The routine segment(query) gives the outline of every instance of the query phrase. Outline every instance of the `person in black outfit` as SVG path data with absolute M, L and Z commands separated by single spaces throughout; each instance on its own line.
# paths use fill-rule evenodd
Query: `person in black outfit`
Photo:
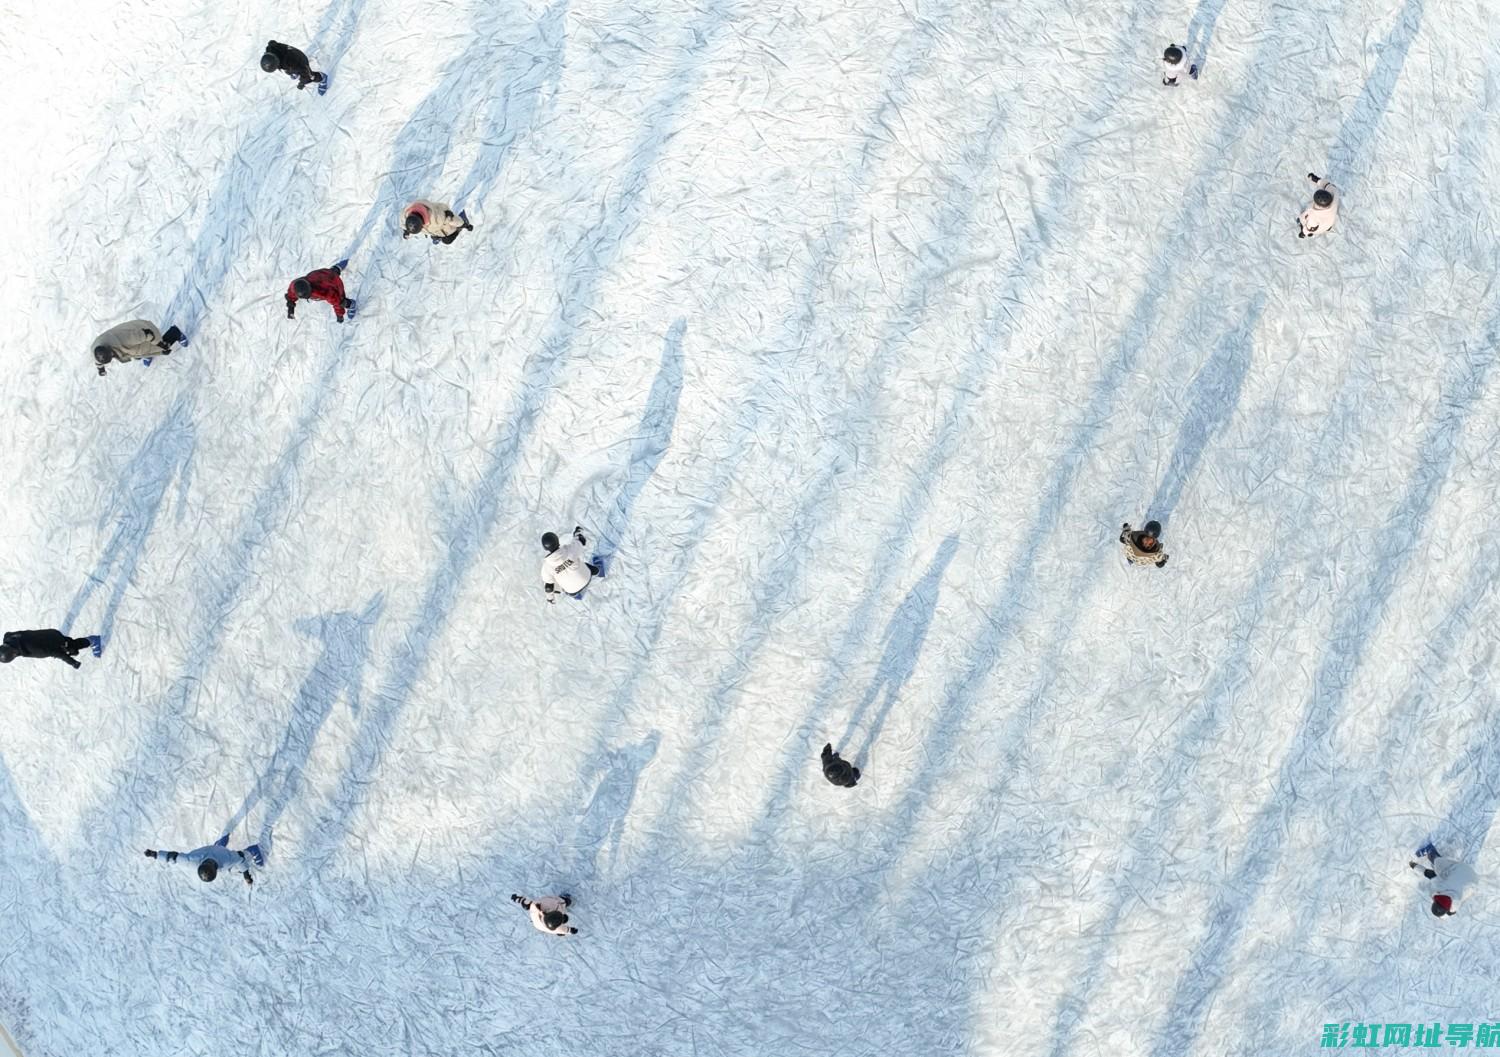
M 312 70 L 309 60 L 305 53 L 294 47 L 271 40 L 268 43 L 259 64 L 265 72 L 272 73 L 281 71 L 298 81 L 297 87 L 300 91 L 309 84 L 322 82 L 326 79 L 325 74 Z
M 860 776 L 860 770 L 841 758 L 832 748 L 830 742 L 823 747 L 821 756 L 823 773 L 826 780 L 837 786 L 854 788 Z
M 0 663 L 9 663 L 17 657 L 38 658 L 56 658 L 64 661 L 77 670 L 82 665 L 74 659 L 75 655 L 91 646 L 90 638 L 71 638 L 57 629 L 41 629 L 5 632 L 0 650 Z

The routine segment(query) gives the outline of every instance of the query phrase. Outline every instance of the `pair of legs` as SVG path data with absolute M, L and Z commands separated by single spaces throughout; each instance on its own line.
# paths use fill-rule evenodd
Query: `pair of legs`
M 459 219 L 464 221 L 463 227 L 446 236 L 432 236 L 433 242 L 445 244 L 452 244 L 462 232 L 473 230 L 473 226 L 467 219 L 465 211 L 461 210 L 458 215 Z

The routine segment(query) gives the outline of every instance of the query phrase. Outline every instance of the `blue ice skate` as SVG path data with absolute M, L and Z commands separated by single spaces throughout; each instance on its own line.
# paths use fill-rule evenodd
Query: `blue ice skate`
M 91 652 L 96 658 L 102 656 L 102 638 L 98 635 L 87 636 L 90 643 Z
M 1434 859 L 1440 855 L 1434 844 L 1430 842 L 1419 848 L 1415 853 L 1415 857 L 1419 859 L 1424 858 Z
M 244 849 L 244 854 L 248 855 L 254 861 L 257 866 L 264 866 L 264 856 L 258 843 L 250 846 Z
M 338 270 L 341 272 L 349 265 L 349 259 L 345 258 L 338 261 L 331 267 Z
M 317 89 L 319 96 L 326 95 L 330 81 L 329 75 L 325 72 L 320 74 L 321 78 Z

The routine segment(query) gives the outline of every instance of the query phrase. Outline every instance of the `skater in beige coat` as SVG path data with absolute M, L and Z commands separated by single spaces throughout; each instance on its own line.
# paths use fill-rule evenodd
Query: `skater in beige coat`
M 462 210 L 455 215 L 447 203 L 418 199 L 408 205 L 403 212 L 403 239 L 425 233 L 435 242 L 451 244 L 461 232 L 474 228 Z

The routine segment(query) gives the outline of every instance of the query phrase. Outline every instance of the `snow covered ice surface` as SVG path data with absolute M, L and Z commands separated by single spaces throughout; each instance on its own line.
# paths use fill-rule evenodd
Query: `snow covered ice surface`
M 1500 90 L 1495 12 L 1476 0 L 1003 4 L 964 0 L 309 1 L 84 3 L 16 5 L 0 22 L 12 73 L 3 121 L 11 218 L 0 296 L 11 327 L 3 419 L 4 625 L 104 634 L 104 658 L 0 669 L 0 1018 L 27 1057 L 81 1054 L 984 1055 L 1068 1057 L 1311 1053 L 1326 1022 L 1500 1020 L 1495 891 L 1500 722 L 1493 676 L 1498 604 L 1496 203 Z M 578 523 L 599 539 L 609 571 L 581 600 L 542 601 L 539 535 Z M 270 848 L 254 888 L 143 859 L 143 847 L 193 848 L 229 828 Z M 1431 918 L 1405 857 L 1427 838 L 1478 867 L 1482 887 L 1456 918 Z M 91 370 L 90 338 L 136 315 L 183 327 L 193 344 L 151 365 Z M 324 304 L 282 312 L 287 281 L 343 257 L 360 318 L 339 328 Z M 399 206 L 419 195 L 464 206 L 477 226 L 449 247 L 398 238 Z M 265 39 L 300 45 L 334 80 L 323 98 L 255 65 Z M 1345 195 L 1331 236 L 1297 240 L 1308 170 L 1329 176 Z M 542 936 L 507 897 L 571 891 L 576 938 Z M 1126 567 L 1118 524 L 1163 521 L 1167 568 Z M 1202 79 L 1163 89 L 1159 49 L 1184 36 Z M 834 789 L 817 770 L 827 740 L 865 770 L 857 790 Z

